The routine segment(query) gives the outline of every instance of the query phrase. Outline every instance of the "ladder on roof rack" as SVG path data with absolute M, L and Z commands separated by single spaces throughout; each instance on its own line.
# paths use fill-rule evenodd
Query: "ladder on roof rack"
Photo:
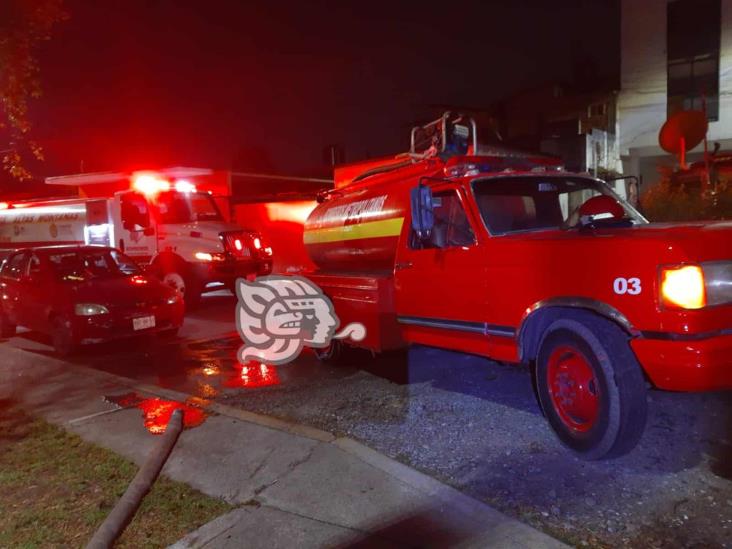
M 449 110 L 438 119 L 421 126 L 412 127 L 409 156 L 414 160 L 420 160 L 436 156 L 440 156 L 444 160 L 455 155 L 464 155 L 469 153 L 472 146 L 472 153 L 476 154 L 478 147 L 476 123 L 473 118 L 460 114 L 453 115 Z

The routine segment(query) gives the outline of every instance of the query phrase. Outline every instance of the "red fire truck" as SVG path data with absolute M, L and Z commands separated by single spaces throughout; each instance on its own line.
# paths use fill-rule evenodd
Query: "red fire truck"
M 542 410 L 562 442 L 588 460 L 616 456 L 633 449 L 643 432 L 647 415 L 646 384 L 667 390 L 694 391 L 732 388 L 732 223 L 651 224 L 606 183 L 582 174 L 568 173 L 554 159 L 481 154 L 474 122 L 448 113 L 437 121 L 413 130 L 410 153 L 336 170 L 336 188 L 324 194 L 305 225 L 304 240 L 317 270 L 307 274 L 332 300 L 341 323 L 364 322 L 368 332 L 360 345 L 377 352 L 416 343 L 477 354 L 501 361 L 531 365 Z M 335 345 L 318 352 L 322 359 L 334 359 L 339 349 Z

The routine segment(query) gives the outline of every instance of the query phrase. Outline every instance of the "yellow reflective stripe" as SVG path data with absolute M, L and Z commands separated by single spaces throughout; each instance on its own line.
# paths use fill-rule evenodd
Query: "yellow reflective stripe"
M 396 236 L 400 234 L 404 218 L 399 217 L 350 225 L 307 230 L 304 234 L 304 241 L 306 244 L 315 243 L 324 243 L 349 240 L 383 237 Z

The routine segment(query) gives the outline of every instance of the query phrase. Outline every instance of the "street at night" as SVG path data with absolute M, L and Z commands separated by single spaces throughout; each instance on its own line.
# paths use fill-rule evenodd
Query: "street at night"
M 191 0 L 0 0 L 0 548 L 355 548 L 732 549 L 732 0 L 562 0 L 419 2 Z
M 732 416 L 732 396 L 722 393 L 684 395 L 651 391 L 649 425 L 638 447 L 623 459 L 590 463 L 576 458 L 560 445 L 541 416 L 528 370 L 467 355 L 423 347 L 372 358 L 369 353 L 353 352 L 338 367 L 323 365 L 308 354 L 285 366 L 252 365 L 242 368 L 234 358 L 242 340 L 231 328 L 236 299 L 225 291 L 205 296 L 202 308 L 188 316 L 179 340 L 160 347 L 115 343 L 93 346 L 72 360 L 74 364 L 131 378 L 137 382 L 172 389 L 198 398 L 310 425 L 341 436 L 353 437 L 388 456 L 409 465 L 546 532 L 578 546 L 639 547 L 665 547 L 680 543 L 694 547 L 728 546 L 732 526 L 732 440 L 728 439 Z M 51 353 L 42 335 L 26 332 L 1 345 L 25 349 L 32 369 L 33 354 L 45 355 Z

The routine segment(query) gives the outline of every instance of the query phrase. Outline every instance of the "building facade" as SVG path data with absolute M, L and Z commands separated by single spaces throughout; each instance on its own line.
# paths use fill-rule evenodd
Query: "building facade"
M 659 131 L 668 117 L 681 110 L 706 110 L 709 122 L 708 139 L 710 152 L 717 142 L 722 150 L 732 150 L 732 0 L 621 0 L 621 67 L 620 90 L 617 100 L 616 132 L 620 169 L 623 173 L 639 175 L 646 186 L 661 179 L 659 168 L 677 166 L 678 160 L 660 148 L 658 140 Z M 703 157 L 703 143 L 686 155 L 690 161 Z

